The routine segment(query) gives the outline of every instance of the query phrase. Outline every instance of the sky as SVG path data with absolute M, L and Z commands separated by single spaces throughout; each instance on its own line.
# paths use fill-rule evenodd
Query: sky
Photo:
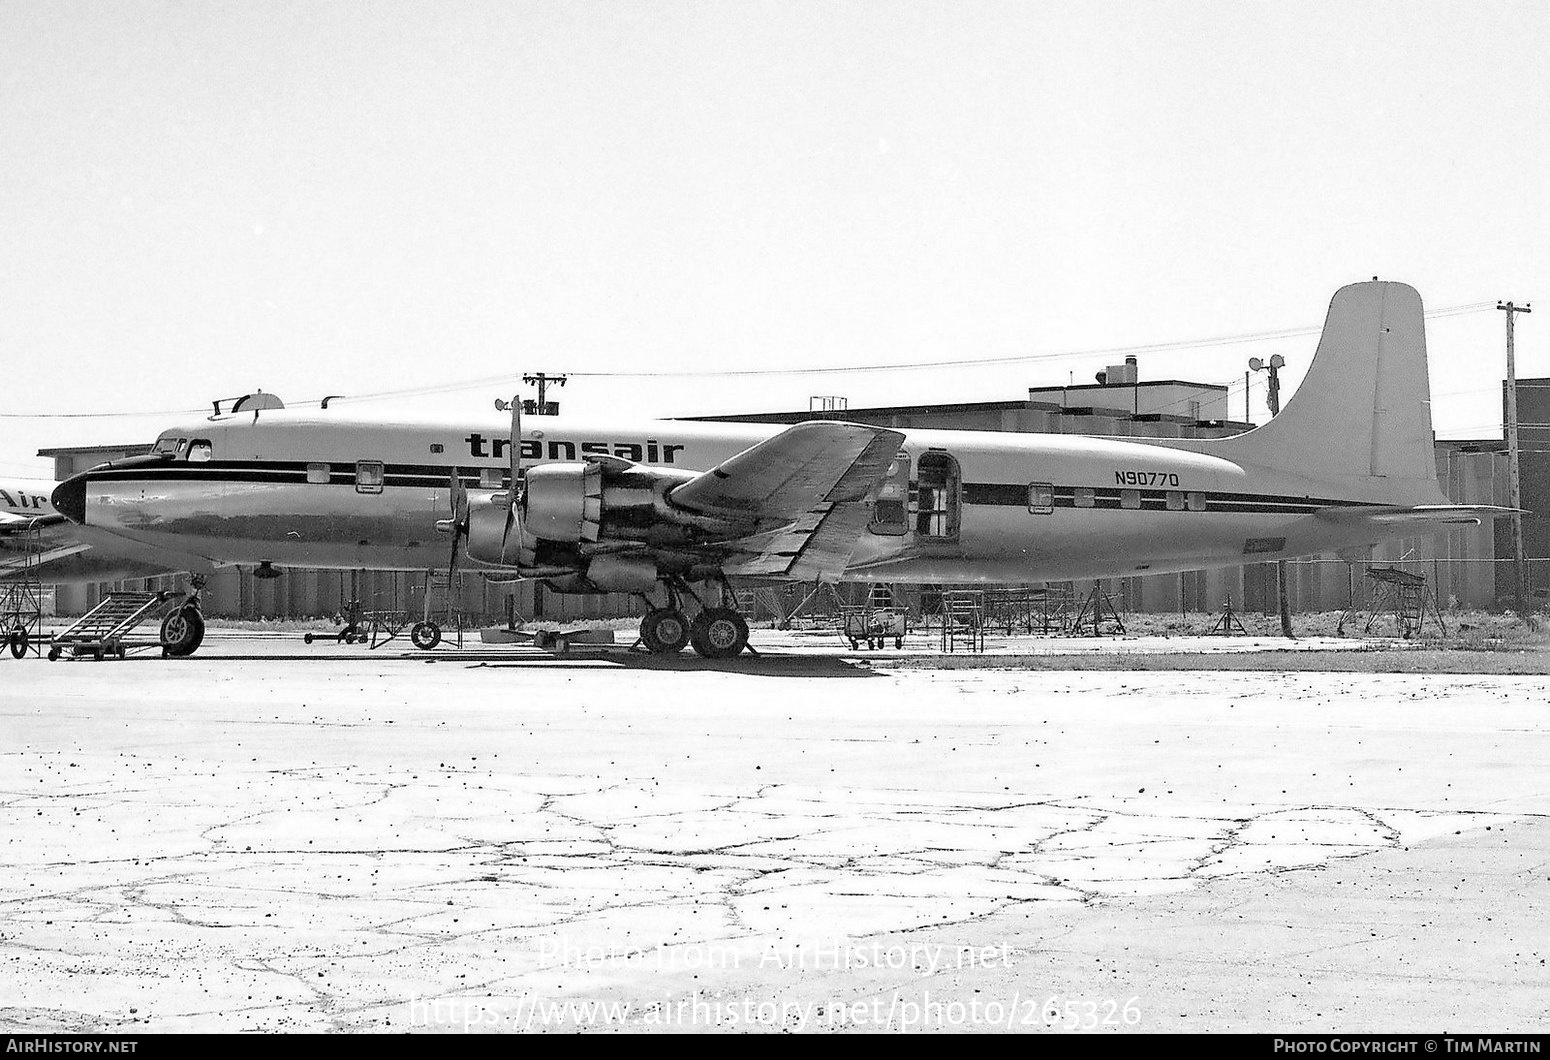
M 525 372 L 576 373 L 557 395 L 566 414 L 627 418 L 807 408 L 812 395 L 842 395 L 853 406 L 1024 399 L 1028 387 L 1087 382 L 1124 348 L 1142 346 L 1141 376 L 1231 384 L 1233 415 L 1242 415 L 1244 361 L 1282 353 L 1287 395 L 1311 357 L 1329 297 L 1343 284 L 1376 276 L 1415 285 L 1428 306 L 1434 423 L 1440 437 L 1499 436 L 1505 317 L 1494 303 L 1550 297 L 1550 4 L 1480 2 L 832 2 L 265 0 L 5 0 L 0 5 L 0 475 L 52 474 L 37 448 L 143 441 L 214 401 L 263 388 L 294 404 L 335 393 L 389 417 L 402 410 L 485 417 Z M 1518 374 L 1550 376 L 1550 300 L 1518 319 Z M 1261 376 L 1248 396 L 1255 420 L 1265 417 Z

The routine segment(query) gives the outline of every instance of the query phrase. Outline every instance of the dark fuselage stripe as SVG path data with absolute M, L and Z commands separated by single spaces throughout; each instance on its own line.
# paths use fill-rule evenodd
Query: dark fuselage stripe
M 1056 485 L 1052 487 L 1053 507 L 1111 510 L 1188 511 L 1188 506 L 1168 508 L 1169 493 L 1185 499 L 1192 493 L 1203 499 L 1206 512 L 1282 514 L 1307 514 L 1326 507 L 1372 507 L 1372 502 L 1276 495 L 1257 495 L 1234 492 L 1146 489 L 1131 487 L 1083 487 Z M 105 469 L 87 472 L 92 481 L 193 481 L 261 484 L 308 483 L 308 462 L 213 461 Z M 967 506 L 1028 508 L 1029 483 L 967 483 L 962 486 L 962 503 Z M 389 464 L 383 466 L 384 486 L 438 488 L 449 487 L 452 466 Z M 356 464 L 329 462 L 328 484 L 354 484 Z M 458 468 L 459 478 L 467 488 L 505 488 L 505 475 L 500 487 L 483 483 L 478 469 Z M 1128 492 L 1139 493 L 1140 508 L 1124 508 L 1121 496 Z M 1093 504 L 1076 504 L 1077 490 L 1091 491 Z M 912 495 L 919 486 L 911 482 Z

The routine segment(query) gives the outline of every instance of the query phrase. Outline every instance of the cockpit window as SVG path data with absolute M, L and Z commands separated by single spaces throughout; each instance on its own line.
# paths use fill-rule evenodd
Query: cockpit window
M 153 453 L 166 454 L 171 454 L 176 451 L 177 441 L 175 438 L 167 437 L 163 437 L 158 439 L 153 448 Z
M 212 445 L 209 440 L 197 439 L 192 442 L 189 448 L 187 459 L 191 462 L 206 462 L 212 459 Z
M 186 457 L 189 443 L 189 439 L 181 438 L 177 440 L 176 451 L 177 455 L 181 458 Z

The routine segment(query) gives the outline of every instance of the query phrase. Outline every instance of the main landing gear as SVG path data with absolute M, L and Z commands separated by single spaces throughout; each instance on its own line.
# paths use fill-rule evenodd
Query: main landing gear
M 734 657 L 748 648 L 749 626 L 736 609 L 724 604 L 730 595 L 725 586 L 721 586 L 723 603 L 712 607 L 705 606 L 686 584 L 669 582 L 667 586 L 669 602 L 667 607 L 653 607 L 643 618 L 640 629 L 640 641 L 651 654 L 668 655 L 679 653 L 687 646 L 692 646 L 697 653 L 706 658 L 721 659 Z M 679 589 L 685 591 L 703 606 L 691 621 L 684 615 Z

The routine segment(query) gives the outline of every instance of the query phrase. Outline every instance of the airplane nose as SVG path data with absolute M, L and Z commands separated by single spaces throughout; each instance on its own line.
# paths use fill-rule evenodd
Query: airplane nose
M 86 525 L 86 497 L 87 475 L 83 473 L 66 480 L 57 486 L 50 498 L 54 509 L 76 524 Z

